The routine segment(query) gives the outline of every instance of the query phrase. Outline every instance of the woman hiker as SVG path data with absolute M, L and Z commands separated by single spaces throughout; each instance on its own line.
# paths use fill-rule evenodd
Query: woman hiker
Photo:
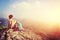
M 14 31 L 19 31 L 18 25 L 16 20 L 13 19 L 13 15 L 9 15 L 9 18 L 8 29 L 12 29 Z

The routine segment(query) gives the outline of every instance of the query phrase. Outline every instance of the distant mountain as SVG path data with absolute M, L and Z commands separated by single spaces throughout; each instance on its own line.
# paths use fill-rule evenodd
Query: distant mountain
M 0 18 L 0 29 L 6 28 L 8 24 L 8 19 L 4 18 Z

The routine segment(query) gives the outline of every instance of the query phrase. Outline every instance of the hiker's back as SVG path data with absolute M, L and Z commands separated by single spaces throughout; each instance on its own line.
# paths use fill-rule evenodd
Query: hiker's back
M 9 19 L 9 24 L 8 28 L 11 29 L 15 30 L 13 31 L 18 31 L 19 30 L 17 22 L 15 19 L 11 19 L 10 21 Z

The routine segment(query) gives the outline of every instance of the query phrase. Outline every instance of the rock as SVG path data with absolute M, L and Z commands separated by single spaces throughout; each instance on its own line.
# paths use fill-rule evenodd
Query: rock
M 24 30 L 20 31 L 13 31 L 11 28 L 10 30 L 3 32 L 3 33 L 0 39 L 3 40 L 42 40 L 42 38 L 38 35 L 34 33 L 31 31 L 22 31 Z

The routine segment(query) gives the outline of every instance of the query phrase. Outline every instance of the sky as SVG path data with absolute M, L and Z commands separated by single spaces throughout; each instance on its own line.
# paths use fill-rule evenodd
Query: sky
M 8 8 L 8 7 L 12 2 L 9 0 L 0 0 L 0 17 L 5 17 L 5 13 L 2 12 Z
M 0 13 L 1 15 L 0 16 L 3 15 L 2 17 L 8 17 L 9 14 L 13 14 L 17 19 L 30 19 L 35 21 L 46 22 L 56 23 L 60 23 L 60 0 L 0 0 Z

